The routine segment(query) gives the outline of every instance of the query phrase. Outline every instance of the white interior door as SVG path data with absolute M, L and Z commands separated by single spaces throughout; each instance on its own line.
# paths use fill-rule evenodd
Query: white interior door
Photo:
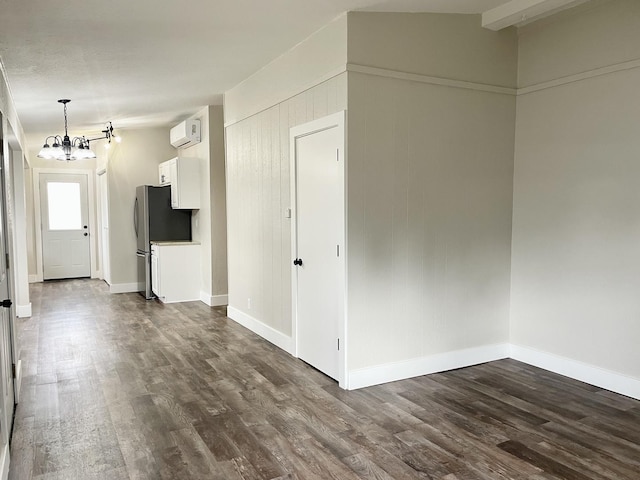
M 0 293 L 0 301 L 2 305 L 0 309 L 0 375 L 2 400 L 0 404 L 0 448 L 5 456 L 8 447 L 15 405 L 14 398 L 14 384 L 12 367 L 13 363 L 13 357 L 11 331 L 12 314 L 11 301 L 9 297 L 10 291 L 8 270 L 6 260 L 6 237 L 7 233 L 6 212 L 6 199 L 4 191 L 4 162 L 0 148 L 0 167 L 2 171 L 0 175 Z M 2 144 L 1 125 L 0 121 L 0 147 Z
M 87 176 L 82 174 L 41 173 L 39 178 L 41 203 L 43 276 L 45 280 L 52 279 L 90 277 L 91 273 L 89 233 L 89 222 L 87 188 Z
M 343 125 L 330 122 L 328 128 L 321 120 L 292 130 L 292 142 L 294 146 L 295 187 L 294 192 L 295 224 L 294 251 L 296 255 L 294 276 L 295 286 L 294 292 L 297 347 L 297 356 L 334 379 L 340 379 L 340 343 L 344 311 L 344 197 Z

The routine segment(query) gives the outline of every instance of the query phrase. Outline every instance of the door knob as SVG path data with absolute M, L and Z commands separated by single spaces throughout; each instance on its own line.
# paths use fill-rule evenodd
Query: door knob
M 84 236 L 88 236 L 88 232 L 87 234 L 85 231 Z
M 301 266 L 303 263 L 301 259 L 295 259 L 293 262 L 294 265 Z

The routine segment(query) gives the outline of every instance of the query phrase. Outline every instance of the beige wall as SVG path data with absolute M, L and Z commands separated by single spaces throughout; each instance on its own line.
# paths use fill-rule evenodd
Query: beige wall
M 209 144 L 210 160 L 209 183 L 210 187 L 211 233 L 211 293 L 213 297 L 227 296 L 228 290 L 227 247 L 226 173 L 224 129 L 224 115 L 222 106 L 209 106 Z
M 426 14 L 410 13 L 379 13 L 349 12 L 348 17 L 348 62 L 352 64 L 449 79 L 480 83 L 495 86 L 516 87 L 517 59 L 516 30 L 511 28 L 496 32 L 481 28 L 479 15 Z
M 518 86 L 522 88 L 600 68 L 635 60 L 638 60 L 638 46 L 640 42 L 640 3 L 636 0 L 593 0 L 577 8 L 568 10 L 520 29 L 518 43 L 520 61 L 518 68 Z
M 524 87 L 582 72 L 583 79 L 519 96 L 517 104 L 514 199 L 511 326 L 511 339 L 514 344 L 640 379 L 640 357 L 637 340 L 640 336 L 638 293 L 640 289 L 640 191 L 637 186 L 640 174 L 638 126 L 640 122 L 640 67 L 617 69 L 615 62 L 640 61 L 640 2 L 634 1 L 598 2 L 598 6 L 529 27 L 520 32 L 520 71 Z M 610 67 L 608 74 L 591 76 L 589 70 Z
M 511 219 L 515 96 L 438 86 L 360 74 L 349 74 L 347 223 L 349 368 L 356 369 L 420 358 L 436 354 L 508 342 Z
M 110 266 L 112 286 L 130 286 L 137 283 L 136 239 L 133 224 L 133 210 L 135 199 L 135 190 L 137 186 L 147 184 L 158 185 L 158 164 L 176 156 L 176 150 L 169 144 L 169 128 L 165 127 L 158 128 L 119 130 L 118 134 L 122 137 L 122 143 L 114 144 L 109 156 L 107 171 L 109 192 L 109 220 Z

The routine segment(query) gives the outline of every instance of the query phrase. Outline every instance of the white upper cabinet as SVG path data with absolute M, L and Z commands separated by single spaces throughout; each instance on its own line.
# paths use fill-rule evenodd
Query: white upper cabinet
M 173 160 L 168 161 L 164 162 L 159 165 L 159 185 L 167 185 L 171 183 L 171 164 Z
M 171 184 L 171 198 L 172 208 L 177 209 L 200 209 L 200 160 L 197 158 L 177 157 L 159 164 L 159 181 L 161 185 Z

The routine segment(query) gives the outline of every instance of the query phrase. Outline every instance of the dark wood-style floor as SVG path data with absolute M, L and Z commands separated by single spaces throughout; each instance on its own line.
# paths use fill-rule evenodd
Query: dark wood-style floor
M 20 320 L 25 375 L 13 433 L 10 480 L 179 479 L 377 479 L 640 479 L 640 402 L 509 360 L 348 392 L 340 390 L 336 383 L 226 318 L 223 311 L 197 302 L 164 306 L 135 294 L 110 295 L 101 281 L 75 280 L 32 285 L 33 318 Z

